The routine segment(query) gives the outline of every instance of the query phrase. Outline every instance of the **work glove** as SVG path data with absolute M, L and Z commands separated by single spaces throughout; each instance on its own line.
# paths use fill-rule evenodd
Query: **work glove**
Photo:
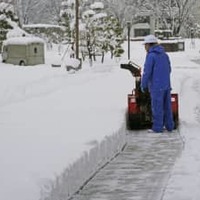
M 143 87 L 140 88 L 142 93 L 144 93 L 145 92 Z
M 140 89 L 141 87 L 141 92 L 143 93 L 147 92 L 147 88 L 143 88 L 141 85 Z

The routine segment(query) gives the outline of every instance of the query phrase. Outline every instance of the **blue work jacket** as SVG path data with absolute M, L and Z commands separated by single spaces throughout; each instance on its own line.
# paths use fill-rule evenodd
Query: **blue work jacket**
M 141 87 L 144 89 L 148 88 L 150 92 L 156 91 L 159 90 L 164 90 L 171 89 L 170 80 L 171 67 L 169 58 L 164 49 L 161 45 L 155 45 L 150 48 L 146 56 L 142 78 L 141 83 Z

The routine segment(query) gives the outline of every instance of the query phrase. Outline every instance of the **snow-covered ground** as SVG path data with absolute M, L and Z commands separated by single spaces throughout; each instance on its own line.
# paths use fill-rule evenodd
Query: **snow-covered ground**
M 36 200 L 40 198 L 40 190 L 45 183 L 59 175 L 68 167 L 97 144 L 99 144 L 107 137 L 118 133 L 124 122 L 124 115 L 126 107 L 126 97 L 133 87 L 134 81 L 131 75 L 128 71 L 120 69 L 120 63 L 127 62 L 127 54 L 119 61 L 111 60 L 107 57 L 102 65 L 99 57 L 91 68 L 87 61 L 83 63 L 83 69 L 75 73 L 68 73 L 64 67 L 53 68 L 50 64 L 55 63 L 59 56 L 57 51 L 46 51 L 46 65 L 23 67 L 0 63 L 0 176 L 0 199 L 7 200 Z M 181 156 L 177 161 L 171 174 L 170 180 L 165 192 L 164 200 L 170 200 L 199 199 L 200 173 L 200 147 L 199 143 L 200 137 L 198 133 L 200 130 L 200 105 L 199 101 L 200 95 L 200 57 L 199 51 L 200 41 L 196 39 L 196 48 L 191 48 L 190 44 L 190 40 L 187 40 L 185 52 L 169 53 L 171 59 L 173 71 L 172 74 L 172 82 L 173 92 L 178 92 L 179 96 L 180 120 L 180 132 L 185 144 L 185 147 Z M 145 52 L 141 42 L 131 42 L 131 59 L 142 66 L 145 58 Z

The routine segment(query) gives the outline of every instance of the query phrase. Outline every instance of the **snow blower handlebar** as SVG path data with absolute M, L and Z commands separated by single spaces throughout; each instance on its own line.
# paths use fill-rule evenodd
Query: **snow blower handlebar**
M 141 77 L 141 67 L 135 63 L 131 61 L 129 61 L 128 64 L 122 64 L 119 66 L 123 69 L 125 69 L 129 70 L 134 77 Z
M 135 79 L 135 91 L 138 91 L 136 92 L 137 94 L 138 97 L 142 93 L 141 90 L 140 86 L 141 84 L 141 67 L 135 63 L 131 61 L 129 61 L 128 64 L 122 64 L 119 66 L 123 69 L 125 69 L 129 70 Z

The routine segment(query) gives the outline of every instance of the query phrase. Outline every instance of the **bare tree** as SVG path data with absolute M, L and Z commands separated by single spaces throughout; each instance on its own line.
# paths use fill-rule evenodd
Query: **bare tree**
M 135 21 L 135 20 L 142 9 L 144 9 L 146 4 L 147 0 L 123 0 L 125 1 L 119 0 L 104 0 L 104 3 L 108 12 L 118 19 L 123 28 L 124 26 L 125 28 L 127 21 L 131 21 L 133 24 Z
M 181 30 L 185 25 L 190 17 L 192 16 L 191 14 L 197 0 L 167 0 L 163 1 L 153 0 L 147 0 L 150 1 L 146 4 L 146 8 L 153 11 L 151 12 L 155 14 L 156 21 L 161 24 L 157 24 L 158 28 L 166 29 L 170 29 L 172 30 L 174 35 L 179 35 Z
M 196 4 L 197 0 L 175 0 L 176 4 L 178 10 L 176 18 L 177 19 L 176 22 L 177 26 L 175 28 L 175 33 L 179 34 L 181 30 L 190 17 L 192 13 L 192 11 L 194 7 Z
M 61 0 L 42 0 L 44 1 L 36 0 L 16 0 L 15 3 L 16 12 L 20 20 L 21 25 L 22 24 L 35 23 L 54 23 L 58 21 L 59 19 L 59 13 L 61 4 Z
M 36 0 L 18 0 L 17 2 L 16 0 L 17 7 L 17 11 L 16 11 L 19 17 L 21 25 L 22 24 L 27 24 L 29 23 L 31 18 L 33 17 L 31 16 L 33 12 L 37 7 L 39 2 Z
M 63 0 L 49 0 L 46 5 L 46 11 L 47 13 L 51 13 L 51 14 L 53 17 L 53 21 L 59 22 L 60 21 L 60 17 L 61 1 Z

